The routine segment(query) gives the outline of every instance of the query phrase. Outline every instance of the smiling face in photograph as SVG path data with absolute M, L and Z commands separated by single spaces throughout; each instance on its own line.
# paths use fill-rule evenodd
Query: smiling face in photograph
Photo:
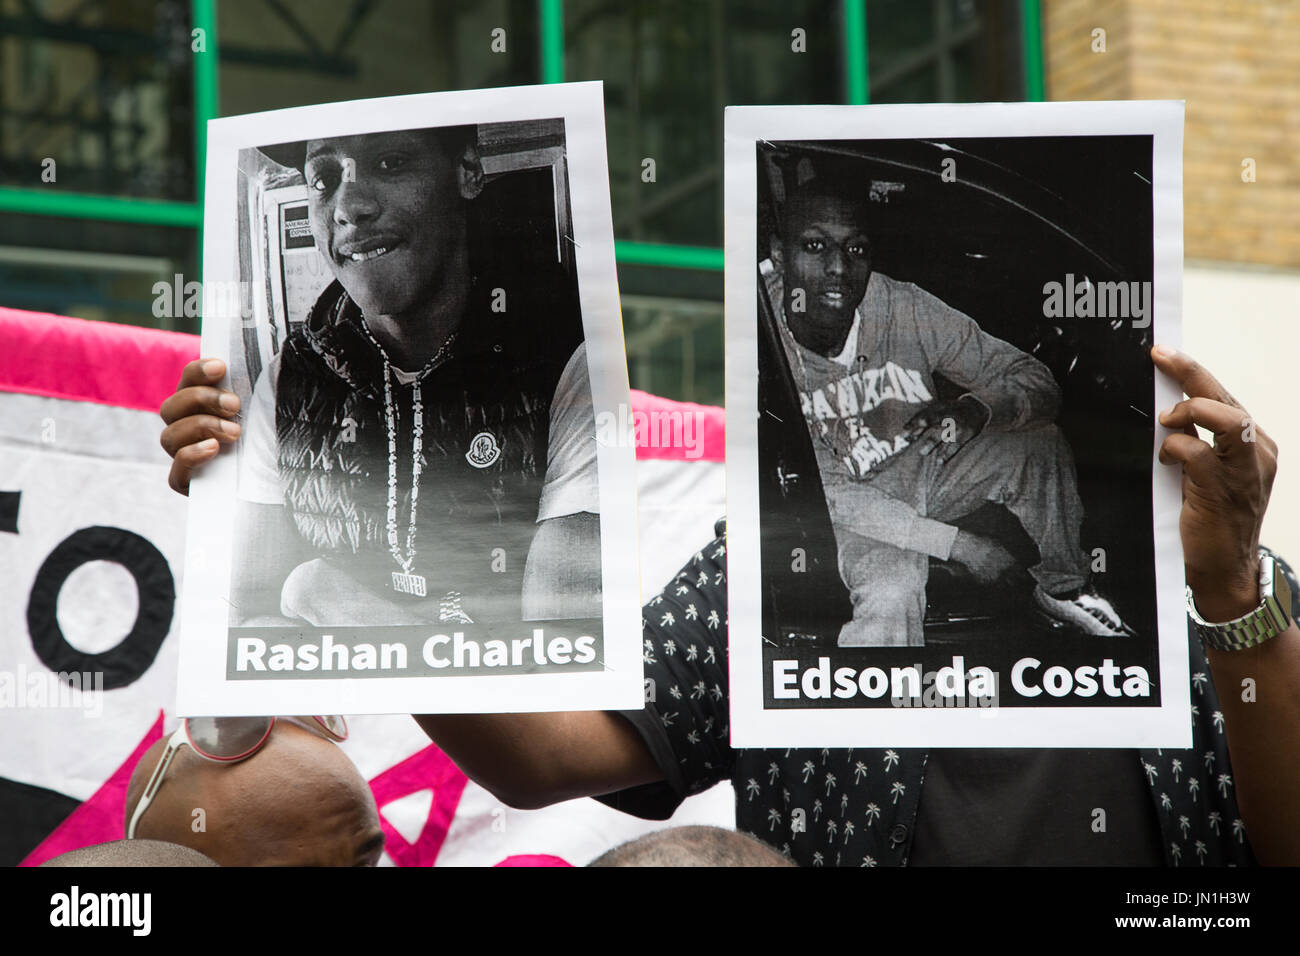
M 434 293 L 445 281 L 450 268 L 466 256 L 464 201 L 476 193 L 462 160 L 478 165 L 472 148 L 454 154 L 433 130 L 387 132 L 310 141 L 307 146 L 304 174 L 309 188 L 311 229 L 317 245 L 346 291 L 366 314 L 401 315 Z
M 809 192 L 792 196 L 784 211 L 784 234 L 773 241 L 772 256 L 783 273 L 787 315 L 794 319 L 802 311 L 802 323 L 821 335 L 843 333 L 851 323 L 854 310 L 864 296 L 871 272 L 871 246 L 865 231 L 865 212 L 863 204 L 847 197 L 824 193 Z M 795 290 L 802 290 L 802 310 L 798 308 Z

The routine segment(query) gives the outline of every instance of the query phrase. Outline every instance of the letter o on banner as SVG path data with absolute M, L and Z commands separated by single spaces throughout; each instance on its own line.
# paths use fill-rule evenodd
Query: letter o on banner
M 32 647 L 39 658 L 52 672 L 103 672 L 105 690 L 128 686 L 145 673 L 152 664 L 171 627 L 175 605 L 175 583 L 166 559 L 150 541 L 132 532 L 113 527 L 96 526 L 82 529 L 68 536 L 51 552 L 36 575 L 26 613 Z M 65 639 L 57 619 L 57 602 L 62 587 L 74 570 L 91 561 L 106 561 L 120 564 L 131 573 L 137 585 L 139 610 L 132 631 L 114 647 L 94 655 L 73 648 Z

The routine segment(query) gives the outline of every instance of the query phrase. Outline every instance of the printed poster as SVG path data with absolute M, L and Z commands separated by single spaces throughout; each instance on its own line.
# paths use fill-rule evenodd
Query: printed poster
M 640 707 L 642 695 L 633 437 L 597 424 L 628 420 L 629 395 L 617 293 L 600 84 L 586 83 L 396 97 L 285 110 L 224 119 L 210 123 L 204 265 L 203 353 L 228 359 L 231 387 L 241 398 L 242 437 L 206 469 L 192 488 L 179 676 L 181 714 L 491 712 Z
M 1102 103 L 730 108 L 726 114 L 726 298 L 732 746 L 1181 747 L 1191 741 L 1177 470 L 1159 466 L 1157 413 L 1181 398 L 1176 386 L 1155 373 L 1148 351 L 1157 342 L 1178 346 L 1180 328 L 1182 103 Z

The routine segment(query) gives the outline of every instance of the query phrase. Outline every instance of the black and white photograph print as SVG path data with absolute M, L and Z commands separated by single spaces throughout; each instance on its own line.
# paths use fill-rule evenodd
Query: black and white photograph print
M 589 215 L 594 203 L 573 190 L 607 191 L 602 154 L 599 184 L 573 175 L 573 130 L 601 133 L 599 86 L 592 97 L 572 87 L 513 120 L 485 111 L 477 122 L 463 122 L 449 106 L 456 93 L 401 99 L 400 122 L 381 129 L 353 103 L 293 111 L 309 133 L 238 146 L 224 214 L 230 222 L 239 315 L 225 324 L 232 388 L 241 397 L 243 432 L 234 452 L 226 647 L 221 678 L 230 684 L 411 682 L 411 678 L 603 675 L 607 667 L 606 593 L 622 598 L 623 631 L 632 633 L 636 603 L 635 553 L 606 567 L 607 506 L 631 508 L 630 450 L 597 444 L 592 365 L 606 364 L 602 381 L 627 386 L 619 327 L 587 333 L 618 318 L 608 221 L 578 223 L 574 208 Z M 484 687 L 476 709 L 514 708 Z M 392 710 L 392 691 L 376 687 L 370 707 Z M 282 134 L 291 123 L 238 129 L 240 142 L 265 128 Z M 596 272 L 581 269 L 580 254 L 609 260 Z
M 570 233 L 562 120 L 375 132 L 244 150 L 241 207 L 264 210 L 282 240 L 277 255 L 242 230 L 241 273 L 268 277 L 255 291 L 302 281 L 284 263 L 306 252 L 324 263 L 322 286 L 302 313 L 291 310 L 265 326 L 272 349 L 263 366 L 259 339 L 242 337 L 254 384 L 246 418 L 238 491 L 247 531 L 235 548 L 258 542 L 234 571 L 232 623 L 302 620 L 315 626 L 517 622 L 519 619 L 598 617 L 600 599 L 599 492 L 591 436 L 595 434 L 572 258 L 559 238 Z M 271 254 L 265 271 L 243 268 L 244 252 Z M 264 195 L 301 182 L 299 205 Z M 495 149 L 499 172 L 484 171 L 485 152 Z M 561 557 L 570 556 L 569 573 L 560 576 Z
M 854 135 L 778 137 L 774 121 L 751 139 L 750 258 L 728 250 L 728 282 L 751 282 L 752 314 L 728 307 L 728 343 L 752 347 L 751 372 L 729 351 L 729 404 L 744 385 L 756 407 L 753 441 L 729 435 L 729 489 L 743 484 L 757 500 L 757 575 L 731 573 L 731 596 L 746 595 L 743 633 L 732 616 L 733 667 L 741 645 L 756 662 L 754 696 L 776 727 L 781 715 L 862 711 L 863 734 L 844 736 L 840 744 L 868 744 L 880 724 L 909 725 L 931 745 L 1060 744 L 1058 721 L 1080 740 L 1117 745 L 1133 714 L 1165 711 L 1158 550 L 1173 547 L 1171 601 L 1182 584 L 1178 538 L 1158 535 L 1157 509 L 1174 507 L 1155 468 L 1156 414 L 1157 386 L 1149 349 L 1177 335 L 1177 313 L 1156 304 L 1177 300 L 1177 262 L 1160 271 L 1155 258 L 1173 236 L 1157 230 L 1159 191 L 1178 169 L 1162 161 L 1155 112 L 1144 129 L 1070 128 L 1044 128 L 1045 111 L 1005 109 L 975 124 L 975 108 L 950 108 L 969 122 L 943 127 L 930 107 L 912 113 L 934 132 L 902 136 L 885 127 L 905 114 L 897 107 L 859 112 L 861 122 L 829 124 Z

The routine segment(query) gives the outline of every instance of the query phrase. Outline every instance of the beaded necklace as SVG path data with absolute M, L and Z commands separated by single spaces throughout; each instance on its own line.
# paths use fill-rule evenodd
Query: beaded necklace
M 395 591 L 422 597 L 427 596 L 427 582 L 425 576 L 415 573 L 417 514 L 419 482 L 422 471 L 423 410 L 420 383 L 423 371 L 412 385 L 412 480 L 411 501 L 405 548 L 399 547 L 397 525 L 397 437 L 396 414 L 391 381 L 395 376 L 395 371 L 385 351 L 369 330 L 363 316 L 360 326 L 383 359 L 385 412 L 388 449 L 388 470 L 386 524 L 390 552 L 401 570 L 392 572 L 392 585 Z M 454 330 L 425 367 L 425 372 L 440 362 L 449 350 L 456 336 Z

